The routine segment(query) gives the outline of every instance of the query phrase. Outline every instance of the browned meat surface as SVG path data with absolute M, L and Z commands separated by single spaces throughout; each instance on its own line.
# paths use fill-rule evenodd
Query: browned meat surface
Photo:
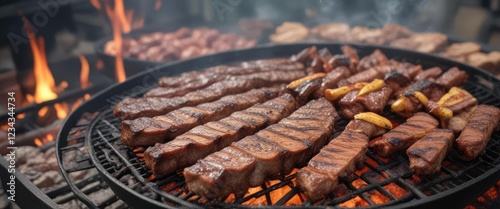
M 423 93 L 429 100 L 434 101 L 438 101 L 447 91 L 444 87 L 431 81 L 427 80 L 419 80 L 421 81 L 417 81 L 409 86 L 407 87 L 403 93 L 403 95 L 407 96 L 411 96 L 414 92 L 419 91 Z
M 495 61 L 494 53 L 487 54 L 482 52 L 476 52 L 467 56 L 466 59 L 467 63 L 471 65 L 476 67 L 481 68 L 490 72 L 494 72 L 498 69 L 496 69 L 497 66 L 496 62 L 498 62 L 499 56 L 498 58 L 498 54 Z
M 411 79 L 403 74 L 399 73 L 396 71 L 392 71 L 388 73 L 387 73 L 384 78 L 384 82 L 392 89 L 396 91 L 402 89 L 407 86 L 411 83 Z
M 320 88 L 323 81 L 323 78 L 317 78 L 302 83 L 291 91 L 295 94 L 299 101 L 309 101 L 310 96 Z
M 460 86 L 466 82 L 468 77 L 468 74 L 464 71 L 462 71 L 456 67 L 453 67 L 444 73 L 438 78 L 436 79 L 436 83 L 444 86 L 448 89 L 455 86 Z
M 338 82 L 338 86 L 341 87 L 341 86 L 345 86 L 361 82 L 368 82 L 373 81 L 373 80 L 378 78 L 379 79 L 383 78 L 384 74 L 383 76 L 376 68 L 371 68 L 362 72 L 357 73 L 345 79 L 343 79 Z
M 346 77 L 350 76 L 350 72 L 348 68 L 346 67 L 337 67 L 332 71 L 327 74 L 323 79 L 323 80 L 319 89 L 315 91 L 314 96 L 316 98 L 324 97 L 323 96 L 326 89 L 330 89 L 338 87 L 338 82 L 343 79 L 348 78 Z
M 287 174 L 294 167 L 302 166 L 327 143 L 328 138 L 333 130 L 333 126 L 338 116 L 332 104 L 323 98 L 318 100 L 311 101 L 277 124 L 272 125 L 252 136 L 248 136 L 219 152 L 214 153 L 199 161 L 194 165 L 185 169 L 184 174 L 189 191 L 210 199 L 216 198 L 221 199 L 233 193 L 238 197 L 243 196 L 249 187 L 261 185 L 265 179 Z M 218 157 L 231 150 L 233 157 Z M 241 161 L 237 156 L 249 156 Z M 227 163 L 231 158 L 235 158 L 233 163 Z
M 457 135 L 461 133 L 463 131 L 467 124 L 470 117 L 477 107 L 478 106 L 474 106 L 474 107 L 469 108 L 456 115 L 455 115 L 447 122 L 447 126 L 446 128 L 451 130 Z
M 161 77 L 159 80 L 158 85 L 161 87 L 179 87 L 185 85 L 187 85 L 192 82 L 197 82 L 198 80 L 207 79 L 207 75 L 209 77 L 213 75 L 213 74 L 208 72 L 215 71 L 224 71 L 229 67 L 224 65 L 218 65 L 220 66 L 211 67 L 204 70 L 187 72 L 181 74 L 176 76 L 165 77 Z M 153 75 L 156 77 L 160 77 L 162 75 Z
M 355 72 L 356 69 L 360 59 L 358 54 L 356 50 L 348 45 L 345 45 L 341 47 L 341 50 L 345 56 L 349 57 L 350 64 L 349 66 L 349 70 L 350 68 L 352 72 Z
M 401 151 L 406 149 L 428 133 L 437 128 L 438 124 L 439 124 L 437 120 L 430 115 L 422 112 L 418 112 L 404 123 L 391 130 L 387 133 L 383 135 L 381 140 L 373 141 L 373 143 L 370 143 L 370 147 L 377 153 L 382 156 L 387 157 L 396 152 Z
M 413 33 L 410 29 L 404 26 L 398 25 L 400 24 L 389 23 L 387 25 L 386 23 L 382 29 L 384 41 L 384 44 L 388 44 L 393 40 L 397 40 L 395 39 L 410 37 Z
M 132 120 L 123 120 L 122 125 L 121 139 L 128 147 L 147 146 L 152 146 L 157 143 L 161 143 L 174 138 L 179 135 L 199 125 L 212 121 L 221 119 L 230 115 L 231 113 L 245 109 L 257 103 L 264 102 L 277 96 L 280 92 L 280 86 L 273 88 L 265 88 L 253 90 L 239 94 L 226 96 L 214 102 L 201 104 L 195 107 L 185 107 L 172 111 L 165 115 L 157 116 L 151 118 L 143 117 Z
M 192 91 L 204 88 L 217 82 L 224 80 L 227 77 L 222 75 L 212 74 L 214 75 L 199 76 L 199 79 L 178 87 L 157 87 L 152 89 L 148 91 L 144 94 L 144 97 L 165 97 L 165 98 L 184 95 Z M 161 79 L 160 82 L 162 82 Z
M 361 72 L 369 69 L 376 66 L 380 66 L 384 65 L 388 62 L 388 58 L 379 50 L 377 49 L 371 54 L 362 58 L 359 62 L 358 66 L 357 67 L 357 72 Z
M 357 96 L 360 90 L 355 90 L 350 92 L 343 97 L 338 103 L 344 117 L 348 119 L 352 119 L 356 114 L 363 112 L 370 112 L 381 113 L 391 97 L 393 92 L 392 88 L 388 87 L 389 86 L 385 86 L 378 90 L 361 96 Z
M 233 113 L 231 116 L 224 118 L 219 121 L 213 121 L 201 126 L 197 126 L 184 134 L 165 144 L 158 144 L 147 149 L 145 153 L 145 158 L 146 166 L 149 167 L 156 176 L 164 176 L 174 172 L 179 169 L 192 165 L 198 160 L 229 145 L 245 136 L 250 135 L 267 126 L 276 123 L 293 112 L 297 106 L 296 102 L 291 95 L 286 94 L 277 98 L 268 101 L 262 104 L 257 104 L 245 110 Z
M 343 178 L 354 172 L 356 165 L 363 161 L 366 152 L 368 148 L 368 142 L 369 138 L 364 134 L 347 130 L 342 132 L 339 136 L 333 139 L 329 144 L 322 148 L 320 152 L 310 160 L 307 166 L 300 169 L 297 173 L 296 181 L 298 186 L 303 190 L 308 199 L 312 200 L 316 200 L 333 191 L 338 186 L 338 178 Z
M 447 36 L 443 34 L 439 33 L 416 33 L 408 38 L 403 38 L 395 40 L 390 43 L 390 46 L 400 48 L 415 50 L 420 52 L 429 53 L 435 52 L 447 44 Z
M 439 171 L 441 167 L 441 163 L 446 155 L 451 149 L 453 144 L 454 138 L 453 131 L 446 129 L 435 129 L 426 135 L 421 139 L 408 148 L 406 152 L 409 158 L 410 162 L 410 168 L 414 170 L 417 175 L 426 175 L 433 174 Z
M 480 52 L 481 51 L 481 47 L 479 44 L 471 42 L 463 42 L 461 43 L 456 43 L 452 44 L 446 48 L 443 52 L 439 53 L 442 56 L 450 58 L 459 58 L 476 52 Z
M 475 110 L 469 119 L 468 123 L 456 141 L 458 150 L 462 155 L 462 159 L 469 161 L 474 159 L 481 153 L 485 150 L 486 146 L 489 141 L 492 134 L 498 124 L 500 117 L 500 111 L 497 107 L 486 105 L 479 105 Z
M 441 74 L 442 73 L 442 69 L 438 67 L 434 67 L 430 68 L 420 72 L 415 78 L 416 81 L 423 80 L 429 80 L 438 78 Z
M 416 75 L 418 75 L 421 71 L 422 73 L 422 66 L 420 65 L 414 65 L 410 63 L 404 62 L 400 62 L 392 60 L 390 60 L 388 64 L 389 66 L 393 66 L 395 71 L 399 73 L 404 75 L 410 79 L 414 79 Z
M 349 33 L 350 27 L 348 24 L 342 23 L 331 23 L 327 24 L 321 24 L 311 29 L 311 34 L 318 36 L 326 40 L 332 40 L 336 41 L 344 39 L 345 35 Z
M 346 125 L 345 130 L 352 132 L 356 132 L 361 133 L 371 138 L 382 135 L 387 132 L 387 130 L 378 126 L 377 126 L 372 123 L 361 120 L 352 120 Z
M 290 72 L 279 71 L 275 72 L 265 72 L 248 75 L 245 80 L 228 80 L 216 83 L 200 90 L 189 93 L 181 97 L 165 98 L 139 98 L 135 99 L 131 98 L 126 98 L 115 106 L 114 114 L 122 119 L 134 119 L 140 117 L 151 117 L 164 114 L 176 109 L 186 106 L 192 106 L 217 100 L 226 95 L 241 93 L 255 88 L 259 88 L 277 84 L 287 83 L 302 77 L 306 74 L 302 71 L 296 71 Z
M 367 27 L 361 26 L 356 26 L 351 29 L 350 33 L 346 36 L 345 35 L 345 40 L 340 40 L 342 41 L 352 43 L 366 43 L 380 45 L 384 44 L 385 40 L 383 32 L 383 30 L 379 28 L 376 28 L 372 29 Z

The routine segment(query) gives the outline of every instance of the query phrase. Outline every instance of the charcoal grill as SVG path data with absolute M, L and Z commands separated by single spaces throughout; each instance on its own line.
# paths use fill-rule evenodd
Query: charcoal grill
M 399 208 L 427 208 L 431 207 L 462 208 L 483 193 L 500 178 L 500 133 L 494 133 L 484 154 L 473 162 L 463 162 L 455 152 L 448 155 L 438 176 L 420 179 L 413 175 L 408 168 L 408 160 L 404 154 L 396 155 L 388 159 L 381 158 L 368 151 L 364 170 L 358 170 L 354 176 L 340 183 L 344 191 L 342 195 L 333 194 L 322 200 L 313 203 L 305 201 L 299 205 L 289 207 L 287 203 L 301 191 L 293 185 L 294 175 L 283 177 L 272 184 L 264 184 L 250 195 L 243 198 L 228 200 L 224 202 L 210 202 L 193 194 L 184 192 L 185 183 L 181 174 L 175 174 L 159 179 L 153 178 L 140 159 L 145 149 L 141 148 L 131 150 L 120 142 L 120 120 L 112 115 L 113 106 L 125 97 L 136 97 L 155 86 L 159 77 L 173 75 L 188 71 L 201 69 L 212 66 L 240 61 L 268 58 L 286 57 L 312 45 L 307 43 L 288 45 L 269 45 L 243 50 L 236 50 L 167 64 L 137 75 L 120 84 L 111 87 L 92 98 L 83 104 L 67 118 L 58 136 L 56 147 L 60 169 L 76 196 L 92 208 L 99 207 L 87 198 L 70 179 L 68 174 L 75 171 L 63 164 L 64 153 L 73 149 L 80 149 L 85 146 L 88 153 L 84 159 L 75 159 L 80 168 L 97 168 L 102 179 L 116 194 L 121 199 L 130 206 L 136 208 L 199 208 L 212 207 L 235 208 L 248 208 L 248 203 L 256 198 L 264 198 L 263 204 L 257 208 L 285 208 L 294 207 L 323 208 L 328 207 L 341 208 L 341 204 L 356 197 L 366 204 L 366 208 L 384 207 Z M 431 55 L 379 46 L 363 45 L 353 45 L 361 56 L 366 56 L 378 48 L 390 58 L 421 65 L 425 68 L 436 66 L 446 69 L 456 66 L 465 71 L 471 76 L 463 87 L 474 95 L 483 104 L 500 105 L 500 86 L 498 80 L 484 71 L 456 62 Z M 316 44 L 318 48 L 326 47 L 333 53 L 341 53 L 339 44 Z M 287 192 L 278 198 L 271 197 L 272 192 L 283 187 L 288 187 Z M 380 205 L 371 197 L 375 194 L 384 196 L 388 201 Z M 94 119 L 83 126 L 78 125 L 80 120 L 91 115 Z M 343 120 L 337 124 L 337 130 L 341 131 L 348 121 Z M 404 193 L 397 196 L 388 186 L 397 188 Z M 85 132 L 84 137 L 71 137 L 76 133 Z M 356 182 L 366 182 L 365 186 L 359 187 Z

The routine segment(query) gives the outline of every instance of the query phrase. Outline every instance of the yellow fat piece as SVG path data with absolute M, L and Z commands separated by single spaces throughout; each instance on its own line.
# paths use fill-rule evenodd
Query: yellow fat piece
M 364 86 L 359 92 L 357 96 L 361 96 L 378 90 L 384 87 L 385 85 L 385 84 L 384 80 L 379 79 L 375 79 L 370 83 Z
M 463 89 L 456 87 L 452 87 L 446 94 L 442 96 L 438 102 L 439 105 L 442 106 L 447 107 L 452 106 L 461 102 L 465 100 L 463 99 L 469 98 L 473 98 L 473 97 L 470 93 Z
M 406 101 L 408 98 L 405 96 L 403 96 L 401 97 L 394 102 L 391 106 L 391 110 L 394 112 L 402 112 L 406 109 L 405 105 Z
M 419 100 L 423 105 L 427 105 L 428 103 L 428 98 L 422 93 L 418 91 L 417 91 L 413 93 L 413 96 Z
M 364 113 L 360 113 L 354 116 L 354 119 L 358 120 L 362 120 L 373 124 L 379 127 L 387 129 L 392 129 L 393 127 L 391 122 L 386 118 L 375 113 L 371 112 L 362 112 Z
M 316 74 L 309 75 L 291 82 L 288 86 L 288 88 L 293 89 L 294 89 L 300 85 L 301 84 L 309 80 L 313 80 L 318 78 L 322 78 L 326 76 L 326 74 L 324 73 L 314 73 Z

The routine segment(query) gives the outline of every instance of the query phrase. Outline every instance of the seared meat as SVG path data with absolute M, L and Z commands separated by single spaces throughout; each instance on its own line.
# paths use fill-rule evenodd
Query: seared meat
M 429 53 L 435 52 L 439 50 L 439 49 L 447 44 L 447 36 L 443 34 L 439 33 L 416 33 L 408 38 L 403 38 L 395 40 L 391 42 L 390 46 L 400 48 L 415 50 L 420 52 Z
M 161 77 L 158 82 L 159 87 L 179 87 L 189 85 L 194 82 L 202 81 L 212 77 L 217 77 L 223 75 L 242 75 L 266 71 L 285 70 L 304 70 L 303 64 L 295 62 L 280 58 L 270 59 L 253 61 L 243 62 L 238 66 L 228 66 L 222 65 L 208 68 L 204 70 L 198 71 L 194 71 L 183 73 L 177 76 L 169 77 Z
M 475 110 L 468 122 L 466 126 L 456 141 L 458 150 L 462 155 L 462 159 L 469 161 L 474 159 L 481 153 L 485 150 L 486 146 L 489 141 L 492 134 L 494 130 L 498 124 L 500 117 L 500 109 L 496 107 L 487 105 L 479 105 Z
M 383 30 L 379 28 L 370 29 L 370 28 L 362 26 L 356 26 L 351 29 L 351 30 L 348 36 L 345 36 L 345 40 L 341 40 L 343 41 L 351 43 L 366 43 L 378 45 L 383 45 L 385 41 L 383 34 Z
M 464 71 L 462 71 L 456 67 L 453 67 L 441 75 L 436 81 L 436 83 L 444 86 L 448 89 L 449 89 L 455 86 L 460 86 L 466 82 L 468 77 L 468 74 Z
M 438 78 L 441 74 L 442 73 L 442 69 L 438 67 L 434 67 L 430 68 L 420 72 L 415 78 L 416 81 L 423 80 L 429 80 Z
M 240 139 L 247 135 L 250 135 L 267 126 L 276 123 L 293 112 L 297 106 L 296 102 L 290 94 L 284 95 L 261 104 L 257 104 L 245 110 L 234 113 L 230 116 L 217 121 L 209 122 L 202 126 L 198 126 L 169 142 L 164 144 L 158 144 L 147 149 L 145 153 L 145 158 L 146 166 L 149 167 L 156 176 L 163 176 L 174 172 L 178 169 L 193 165 L 198 160 L 210 154 L 230 145 L 231 143 Z
M 371 138 L 382 135 L 387 132 L 387 130 L 378 126 L 377 126 L 372 123 L 361 120 L 352 120 L 346 125 L 345 130 L 352 132 L 356 132 L 361 133 Z
M 463 42 L 461 43 L 456 43 L 452 44 L 449 46 L 442 52 L 439 54 L 442 56 L 450 58 L 459 58 L 476 52 L 480 52 L 481 51 L 481 47 L 479 44 L 471 42 Z
M 373 80 L 378 78 L 379 79 L 383 78 L 384 75 L 379 72 L 376 68 L 371 68 L 362 72 L 357 73 L 345 79 L 340 80 L 338 83 L 338 85 L 339 87 L 346 86 L 357 83 L 362 82 L 368 82 L 373 81 Z
M 184 85 L 176 87 L 157 87 L 150 90 L 144 94 L 144 97 L 165 97 L 165 98 L 184 95 L 195 90 L 201 89 L 220 81 L 225 80 L 226 76 L 214 74 L 210 75 L 197 76 L 199 79 Z M 164 78 L 160 78 L 160 84 L 166 80 Z
M 323 82 L 323 78 L 318 78 L 314 79 L 304 82 L 297 87 L 292 90 L 300 101 L 308 101 L 308 99 L 312 93 L 316 92 L 321 86 L 321 85 Z
M 117 104 L 114 110 L 114 114 L 122 119 L 134 119 L 140 117 L 151 117 L 164 114 L 176 109 L 186 106 L 192 106 L 203 103 L 217 100 L 226 95 L 241 93 L 255 88 L 259 88 L 276 84 L 291 82 L 306 75 L 303 71 L 294 71 L 290 72 L 278 71 L 276 72 L 266 72 L 251 74 L 247 76 L 245 80 L 227 80 L 213 84 L 206 88 L 189 93 L 181 97 L 165 98 L 139 98 L 135 99 L 131 98 L 127 98 Z
M 370 143 L 370 147 L 377 153 L 382 156 L 387 157 L 394 153 L 398 151 L 405 150 L 417 141 L 428 133 L 437 128 L 438 124 L 439 124 L 437 120 L 430 115 L 422 112 L 418 112 L 404 123 L 398 126 L 387 133 L 383 135 L 382 139 L 374 141 Z
M 395 40 L 399 38 L 403 38 L 410 37 L 413 33 L 409 28 L 402 26 L 398 24 L 390 23 L 387 24 L 386 23 L 382 29 L 384 41 L 384 44 L 388 44 L 393 40 Z
M 262 184 L 266 177 L 275 177 L 288 174 L 294 167 L 303 166 L 312 155 L 316 154 L 326 142 L 333 130 L 333 126 L 338 117 L 332 104 L 323 98 L 308 103 L 277 124 L 270 126 L 254 135 L 247 137 L 218 152 L 214 153 L 199 161 L 194 165 L 185 169 L 184 174 L 189 191 L 211 199 L 216 198 L 221 199 L 233 193 L 238 197 L 242 197 L 250 186 L 257 186 Z
M 350 63 L 349 68 L 351 71 L 352 72 L 356 72 L 357 66 L 359 63 L 359 56 L 356 50 L 348 45 L 345 45 L 340 48 L 345 56 L 349 57 L 349 61 Z
M 403 74 L 399 73 L 396 71 L 392 71 L 388 73 L 387 73 L 384 78 L 384 82 L 392 89 L 396 91 L 401 89 L 407 86 L 411 83 L 411 79 Z
M 324 77 L 322 82 L 320 88 L 316 90 L 314 94 L 314 98 L 318 98 L 323 97 L 324 93 L 326 89 L 330 89 L 338 87 L 337 83 L 341 80 L 346 78 L 350 76 L 350 72 L 348 68 L 346 67 L 337 67 L 332 71 L 327 74 L 326 77 Z
M 350 27 L 348 24 L 342 23 L 331 23 L 327 24 L 320 24 L 311 29 L 311 34 L 318 36 L 326 40 L 331 40 L 336 41 L 344 39 L 345 35 L 349 33 Z
M 151 146 L 157 143 L 161 143 L 174 138 L 198 125 L 223 118 L 229 116 L 231 113 L 245 109 L 257 103 L 263 102 L 278 96 L 280 90 L 279 86 L 274 88 L 265 88 L 253 90 L 239 94 L 226 96 L 214 102 L 201 104 L 195 107 L 185 107 L 172 111 L 165 115 L 158 116 L 151 118 L 143 117 L 132 120 L 126 120 L 122 121 L 122 126 L 121 139 L 123 143 L 130 147 L 145 146 Z
M 453 143 L 454 139 L 454 135 L 452 131 L 447 129 L 435 129 L 416 142 L 408 148 L 406 152 L 409 158 L 410 162 L 410 168 L 414 170 L 417 175 L 427 175 L 435 173 L 439 171 L 443 160 L 447 153 L 451 150 Z
M 404 96 L 409 96 L 413 95 L 413 93 L 417 91 L 421 92 L 428 98 L 432 101 L 437 101 L 447 92 L 445 88 L 442 86 L 428 80 L 419 80 L 407 87 L 403 93 Z
M 400 62 L 392 60 L 390 60 L 388 64 L 390 66 L 394 66 L 394 71 L 404 75 L 410 79 L 414 79 L 416 75 L 418 75 L 421 71 L 422 73 L 422 66 L 420 65 L 414 65 L 410 63 L 404 62 Z
M 374 91 L 365 95 L 358 96 L 359 90 L 355 90 L 350 92 L 341 99 L 338 103 L 341 109 L 343 116 L 348 119 L 352 119 L 356 114 L 363 112 L 370 112 L 381 113 L 391 97 L 393 92 L 392 88 L 387 86 L 383 86 L 380 90 Z
M 356 165 L 363 161 L 366 152 L 368 148 L 368 142 L 369 138 L 364 134 L 347 130 L 342 132 L 339 136 L 334 139 L 327 145 L 321 149 L 320 153 L 315 156 L 311 159 L 306 167 L 300 169 L 297 173 L 296 181 L 298 186 L 303 190 L 308 199 L 314 200 L 318 199 L 331 192 L 338 186 L 338 178 L 343 178 L 354 172 Z
M 385 65 L 388 61 L 388 59 L 381 51 L 377 49 L 371 54 L 362 58 L 359 62 L 359 64 L 357 67 L 357 72 L 361 72 L 367 70 L 372 67 Z

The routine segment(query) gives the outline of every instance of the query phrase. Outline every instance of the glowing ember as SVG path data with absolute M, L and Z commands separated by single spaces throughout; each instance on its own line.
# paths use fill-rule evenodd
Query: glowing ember
M 34 139 L 34 142 L 36 146 L 42 146 L 43 144 L 54 140 L 54 136 L 51 134 L 47 134 L 46 136 L 41 139 L 37 138 Z
M 82 55 L 80 55 L 81 67 L 80 80 L 81 88 L 84 89 L 88 87 L 89 85 L 89 65 L 87 59 Z
M 122 43 L 123 45 L 122 36 L 122 32 L 126 33 L 130 32 L 130 25 L 126 18 L 124 9 L 123 0 L 115 0 L 113 10 L 111 7 L 110 2 L 111 1 L 107 0 L 105 6 L 106 13 L 110 20 L 112 25 L 113 31 L 113 41 L 116 52 L 115 67 L 115 74 L 117 82 L 123 82 L 126 78 L 123 61 L 122 50 Z

